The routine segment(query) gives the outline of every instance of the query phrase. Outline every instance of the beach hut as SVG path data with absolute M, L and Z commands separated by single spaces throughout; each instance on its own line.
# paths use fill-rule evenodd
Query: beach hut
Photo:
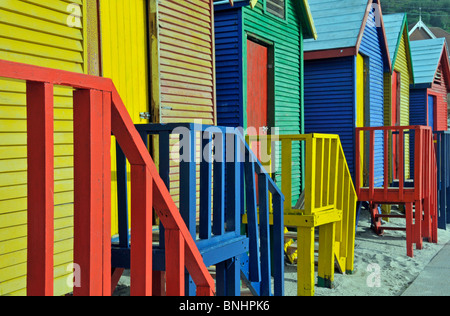
M 409 126 L 409 97 L 410 93 L 409 86 L 414 83 L 413 65 L 411 54 L 411 47 L 407 28 L 408 26 L 406 12 L 397 14 L 383 15 L 384 22 L 392 66 L 392 72 L 385 74 L 385 126 Z M 398 157 L 396 139 L 394 138 L 390 140 L 389 149 L 392 158 L 389 162 L 389 166 L 390 182 L 393 179 L 398 179 Z M 404 170 L 406 179 L 410 177 L 409 156 L 409 144 L 410 136 L 405 134 L 405 155 L 404 159 L 405 163 Z
M 303 39 L 316 37 L 314 25 L 307 0 L 292 0 L 234 1 L 234 8 L 223 1 L 215 0 L 215 22 L 217 97 L 217 113 L 218 125 L 240 127 L 247 129 L 255 128 L 257 133 L 268 134 L 278 127 L 280 134 L 300 134 L 304 133 L 303 100 Z M 293 195 L 299 197 L 302 184 L 300 159 L 301 149 L 299 144 L 295 144 L 293 155 Z
M 14 0 L 0 2 L 0 59 L 62 70 L 111 78 L 119 91 L 134 123 L 192 122 L 194 118 L 201 118 L 205 124 L 216 124 L 213 1 L 194 1 L 170 0 L 163 1 L 127 0 L 87 0 L 39 2 Z M 26 293 L 27 215 L 27 178 L 26 83 L 0 78 L 0 245 L 0 295 L 22 295 Z M 55 87 L 55 261 L 55 277 L 54 295 L 62 295 L 73 291 L 70 286 L 71 270 L 67 268 L 73 261 L 73 94 L 73 89 Z M 112 215 L 112 234 L 117 233 L 118 216 Z M 113 183 L 113 206 L 117 205 L 117 194 Z M 176 189 L 172 196 L 177 197 Z
M 448 94 L 450 90 L 450 75 L 449 60 L 446 42 L 444 38 L 416 41 L 411 42 L 412 55 L 414 68 L 415 83 L 411 85 L 410 118 L 410 123 L 414 125 L 424 125 L 431 126 L 434 131 L 445 131 L 449 128 L 447 127 L 448 105 Z
M 381 9 L 378 1 L 357 0 L 341 1 L 325 1 L 311 0 L 310 5 L 318 35 L 318 41 L 305 40 L 305 133 L 325 133 L 338 134 L 341 139 L 350 170 L 354 177 L 355 168 L 355 126 L 384 126 L 384 73 L 391 73 L 391 65 Z M 377 183 L 383 181 L 382 174 L 384 166 L 383 159 L 383 152 L 384 142 L 381 134 L 377 134 L 375 146 L 375 179 Z M 370 149 L 362 147 L 365 153 Z

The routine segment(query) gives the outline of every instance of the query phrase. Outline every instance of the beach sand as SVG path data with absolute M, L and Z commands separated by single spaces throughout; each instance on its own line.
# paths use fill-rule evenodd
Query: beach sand
M 370 227 L 370 216 L 368 211 L 362 209 L 356 234 L 355 247 L 355 272 L 351 275 L 346 275 L 335 273 L 334 289 L 319 288 L 315 287 L 315 296 L 400 296 L 438 252 L 450 241 L 450 224 L 447 230 L 438 230 L 438 243 L 434 244 L 424 241 L 422 250 L 414 250 L 414 259 L 406 256 L 406 233 L 402 231 L 386 231 L 383 236 L 376 235 Z M 296 266 L 286 266 L 285 280 L 286 296 L 295 296 L 297 292 L 297 281 Z M 385 226 L 392 226 L 405 227 L 405 219 L 392 219 Z
M 414 259 L 406 256 L 406 233 L 402 231 L 386 231 L 383 236 L 376 235 L 370 227 L 370 217 L 369 212 L 363 209 L 361 213 L 356 234 L 355 247 L 355 272 L 350 275 L 341 274 L 336 271 L 333 289 L 315 287 L 315 296 L 400 296 L 419 275 L 425 267 L 450 240 L 450 224 L 447 230 L 438 230 L 438 243 L 434 244 L 424 241 L 422 250 L 414 250 Z M 297 266 L 288 264 L 285 267 L 285 296 L 297 296 Z M 125 271 L 114 296 L 128 296 L 130 283 L 129 271 Z M 392 219 L 387 225 L 392 226 L 405 227 L 405 219 Z M 243 295 L 249 295 L 248 290 L 243 289 Z

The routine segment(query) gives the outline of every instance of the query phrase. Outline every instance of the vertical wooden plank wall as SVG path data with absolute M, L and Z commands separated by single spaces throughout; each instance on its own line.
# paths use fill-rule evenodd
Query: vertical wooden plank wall
M 27 227 L 27 143 L 26 128 L 27 122 L 25 89 L 25 83 L 0 78 L 0 268 L 0 295 L 26 295 Z M 86 23 L 81 23 L 86 11 L 86 0 L 56 1 L 14 1 L 0 1 L 0 59 L 36 65 L 81 73 L 87 72 L 85 29 L 81 28 Z M 54 189 L 55 218 L 54 225 L 54 262 L 55 270 L 54 295 L 62 295 L 73 290 L 66 284 L 70 272 L 66 271 L 73 258 L 73 163 L 72 90 L 55 86 L 54 93 L 54 150 L 55 158 Z
M 148 41 L 147 22 L 147 6 L 145 0 L 99 0 L 101 27 L 101 44 L 102 76 L 112 79 L 121 96 L 134 123 L 149 123 L 148 119 L 141 118 L 139 114 L 149 112 L 149 66 L 147 45 Z M 117 201 L 117 191 L 116 182 L 113 177 L 112 190 L 112 234 L 118 234 Z M 112 144 L 112 168 L 113 174 L 116 169 L 115 140 Z M 127 172 L 131 171 L 128 165 Z

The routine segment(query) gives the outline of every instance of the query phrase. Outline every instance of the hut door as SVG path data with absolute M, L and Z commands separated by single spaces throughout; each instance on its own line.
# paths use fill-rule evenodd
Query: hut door
M 248 39 L 247 46 L 247 113 L 247 131 L 248 135 L 268 135 L 268 65 L 269 51 L 268 47 L 259 44 Z M 258 143 L 253 149 L 259 158 L 261 158 L 261 149 Z
M 391 121 L 391 126 L 400 126 L 400 85 L 401 81 L 400 74 L 395 70 L 392 77 L 392 105 L 391 114 L 392 112 Z M 398 141 L 396 135 L 393 135 L 392 145 L 393 155 L 393 175 L 394 179 L 397 179 L 398 169 L 398 153 L 399 149 L 397 145 Z

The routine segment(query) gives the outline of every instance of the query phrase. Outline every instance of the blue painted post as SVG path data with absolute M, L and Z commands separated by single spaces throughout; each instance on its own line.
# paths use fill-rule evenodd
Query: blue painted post
M 117 179 L 118 203 L 118 221 L 119 243 L 119 247 L 124 248 L 129 248 L 130 244 L 129 245 L 130 237 L 128 227 L 129 227 L 128 214 L 127 180 L 127 176 L 126 159 L 125 155 L 117 142 L 116 143 L 116 157 Z
M 169 151 L 170 143 L 170 132 L 159 132 L 159 172 L 161 177 L 169 192 L 170 192 L 170 149 Z M 160 221 L 159 228 L 159 244 L 161 249 L 165 249 L 165 229 Z
M 214 170 L 214 177 L 213 181 L 214 185 L 213 202 L 213 226 L 212 230 L 215 235 L 222 235 L 225 233 L 225 229 L 224 225 L 225 221 L 225 147 L 225 133 L 215 133 L 214 144 L 214 162 L 213 166 Z
M 237 235 L 240 235 L 241 223 L 241 213 L 240 209 L 241 205 L 240 172 L 240 140 L 237 134 L 235 132 L 227 134 L 227 140 L 226 155 L 227 159 L 226 164 L 226 210 L 225 214 L 226 218 L 226 230 L 229 232 L 233 232 Z M 239 296 L 240 292 L 240 267 L 238 258 L 235 257 L 227 261 L 227 267 L 226 272 L 228 277 L 226 286 L 227 290 L 227 295 L 232 296 Z
M 211 215 L 212 178 L 212 134 L 208 132 L 204 132 L 202 139 L 201 153 L 200 172 L 200 216 L 199 239 L 210 239 L 212 231 L 211 222 Z
M 249 277 L 251 282 L 261 282 L 260 257 L 260 251 L 259 253 L 260 246 L 258 230 L 257 198 L 256 197 L 255 168 L 255 162 L 253 161 L 253 157 L 248 151 L 246 152 L 245 167 L 246 205 L 248 222 L 248 232 L 250 248 L 249 261 L 249 266 L 250 270 Z
M 450 222 L 450 163 L 449 159 L 445 159 L 446 171 L 445 175 L 446 183 L 445 187 L 446 189 L 446 223 L 449 224 Z M 444 154 L 445 157 L 450 157 L 450 132 L 448 132 L 445 138 L 445 146 L 446 150 Z
M 274 270 L 273 268 L 274 286 L 274 296 L 284 296 L 284 199 L 278 194 L 274 194 L 273 197 L 273 243 L 274 241 L 273 251 L 274 253 L 273 258 Z
M 241 149 L 240 142 L 240 138 L 234 133 L 227 134 L 227 150 L 226 154 L 227 158 L 226 167 L 226 195 L 227 199 L 226 208 L 226 225 L 227 231 L 233 231 L 237 234 L 240 234 L 240 224 L 241 220 L 240 213 L 241 204 L 240 197 L 241 199 L 240 176 L 240 153 Z M 231 149 L 233 149 L 231 153 Z
M 258 176 L 259 202 L 259 215 L 260 225 L 261 247 L 261 271 L 262 275 L 261 284 L 261 296 L 271 296 L 271 268 L 270 233 L 269 210 L 269 198 L 268 183 L 267 174 L 259 173 Z
M 188 230 L 196 241 L 196 132 L 195 127 L 180 136 L 180 201 L 179 205 L 180 213 L 187 226 Z M 191 277 L 186 272 L 186 284 L 185 293 L 189 296 L 196 296 L 196 290 L 195 285 Z

